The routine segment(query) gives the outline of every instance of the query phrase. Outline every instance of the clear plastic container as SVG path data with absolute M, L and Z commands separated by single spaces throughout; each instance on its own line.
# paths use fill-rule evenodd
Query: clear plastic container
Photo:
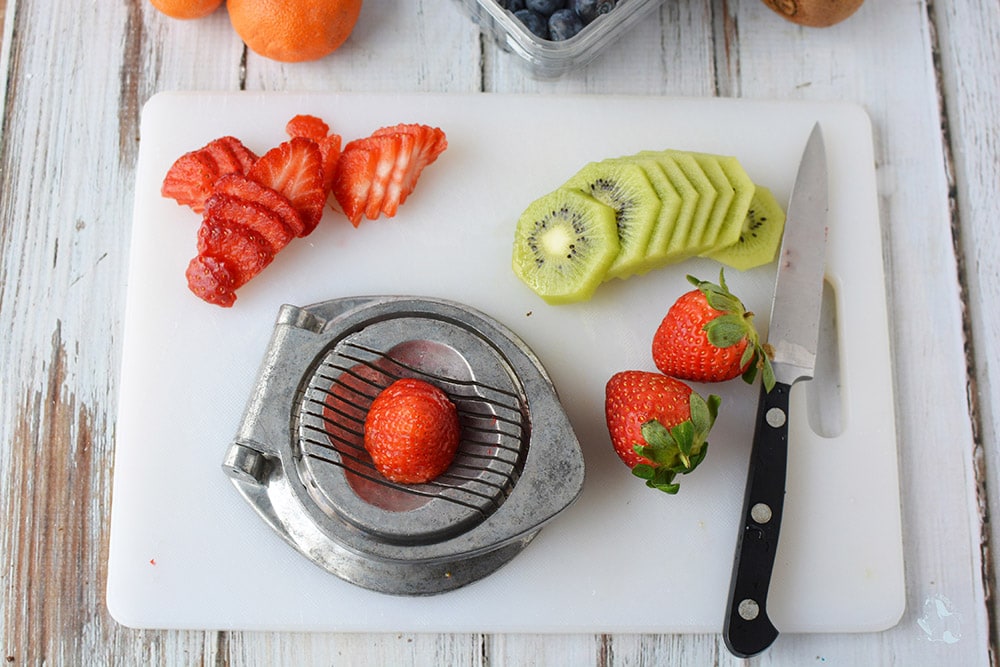
M 532 75 L 541 79 L 554 79 L 593 60 L 604 49 L 619 38 L 654 9 L 661 5 L 664 0 L 622 0 L 612 11 L 597 18 L 572 37 L 563 41 L 554 41 L 541 38 L 529 31 L 509 10 L 505 9 L 495 0 L 457 0 L 474 21 L 485 31 L 491 34 L 503 49 L 517 55 Z

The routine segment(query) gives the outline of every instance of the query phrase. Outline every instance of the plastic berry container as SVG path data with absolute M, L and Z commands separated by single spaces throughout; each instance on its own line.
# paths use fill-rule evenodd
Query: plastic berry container
M 509 10 L 505 8 L 503 0 L 457 0 L 469 16 L 505 50 L 517 56 L 532 76 L 541 79 L 555 79 L 570 71 L 588 63 L 661 4 L 665 0 L 620 0 L 614 8 L 594 19 L 573 36 L 563 40 L 556 40 L 540 37 L 532 32 Z

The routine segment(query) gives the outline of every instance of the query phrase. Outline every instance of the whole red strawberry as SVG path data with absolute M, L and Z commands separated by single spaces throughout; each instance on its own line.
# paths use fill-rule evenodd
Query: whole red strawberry
M 746 310 L 742 302 L 730 292 L 720 271 L 719 285 L 688 276 L 688 280 L 697 288 L 684 294 L 671 306 L 654 335 L 652 343 L 652 355 L 655 364 L 660 371 L 669 376 L 693 381 L 714 382 L 728 380 L 740 375 L 750 384 L 760 368 L 763 380 L 768 389 L 774 384 L 773 372 L 753 322 L 754 313 Z
M 402 483 L 424 483 L 438 476 L 448 469 L 459 445 L 460 429 L 456 407 L 441 389 L 425 381 L 414 378 L 405 378 L 396 381 L 376 396 L 365 419 L 364 446 L 371 456 L 376 469 L 389 480 Z
M 689 473 L 705 458 L 708 446 L 707 437 L 714 423 L 722 399 L 712 394 L 706 400 L 681 381 L 658 373 L 633 370 L 616 373 L 606 384 L 605 416 L 613 447 L 622 460 L 636 476 L 646 480 L 647 486 L 672 494 L 678 493 L 679 484 L 674 482 L 676 475 Z

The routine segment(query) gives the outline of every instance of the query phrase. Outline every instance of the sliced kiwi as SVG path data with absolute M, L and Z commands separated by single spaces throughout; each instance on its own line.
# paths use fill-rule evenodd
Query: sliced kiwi
M 680 196 L 681 201 L 674 227 L 667 247 L 668 261 L 673 262 L 679 261 L 694 254 L 689 245 L 692 225 L 700 200 L 699 192 L 688 178 L 674 159 L 668 156 L 664 156 L 656 160 Z
M 673 161 L 698 193 L 698 200 L 691 223 L 684 236 L 671 240 L 675 248 L 685 248 L 689 254 L 694 255 L 707 250 L 711 247 L 705 240 L 706 232 L 717 194 L 711 182 L 701 167 L 690 153 L 673 150 L 668 150 L 649 153 L 664 163 L 666 170 L 666 161 Z M 640 155 L 648 154 L 644 151 Z
M 711 156 L 701 153 L 691 153 L 692 157 L 697 161 L 711 182 L 716 192 L 716 199 L 701 243 L 716 247 L 721 245 L 720 236 L 732 202 L 735 196 L 735 191 L 726 174 L 716 160 Z
M 716 241 L 715 245 L 720 248 L 735 244 L 738 240 L 751 203 L 756 186 L 739 162 L 735 157 L 704 154 L 703 159 L 716 162 L 723 171 L 734 191 L 734 195 Z
M 613 209 L 615 213 L 620 247 L 619 253 L 608 270 L 606 278 L 625 278 L 643 270 L 648 243 L 657 222 L 661 205 L 656 192 L 642 168 L 635 164 L 610 159 L 587 164 L 564 184 L 563 188 L 580 190 Z
M 560 188 L 541 197 L 529 205 L 519 219 L 515 233 L 512 263 L 515 274 L 544 300 L 553 304 L 581 301 L 590 298 L 619 253 L 620 245 L 615 210 L 586 194 L 572 189 Z
M 660 211 L 646 250 L 644 261 L 638 272 L 643 273 L 654 268 L 660 267 L 671 261 L 669 242 L 675 228 L 682 204 L 682 198 L 658 161 L 649 157 L 635 156 L 628 156 L 620 159 L 639 166 L 647 176 L 660 201 Z
M 743 271 L 773 262 L 780 246 L 785 220 L 785 213 L 771 192 L 766 187 L 756 186 L 747 214 L 744 219 L 739 238 L 733 245 L 708 253 L 705 256 L 738 270 Z

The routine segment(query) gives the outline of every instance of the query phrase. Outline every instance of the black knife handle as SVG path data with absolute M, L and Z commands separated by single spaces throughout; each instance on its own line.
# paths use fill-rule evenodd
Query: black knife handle
M 739 534 L 737 541 L 724 628 L 724 641 L 734 655 L 745 658 L 758 654 L 771 645 L 779 633 L 768 618 L 766 601 L 778 543 L 785 489 L 787 458 L 788 413 L 790 385 L 778 382 L 769 393 L 761 388 Z

